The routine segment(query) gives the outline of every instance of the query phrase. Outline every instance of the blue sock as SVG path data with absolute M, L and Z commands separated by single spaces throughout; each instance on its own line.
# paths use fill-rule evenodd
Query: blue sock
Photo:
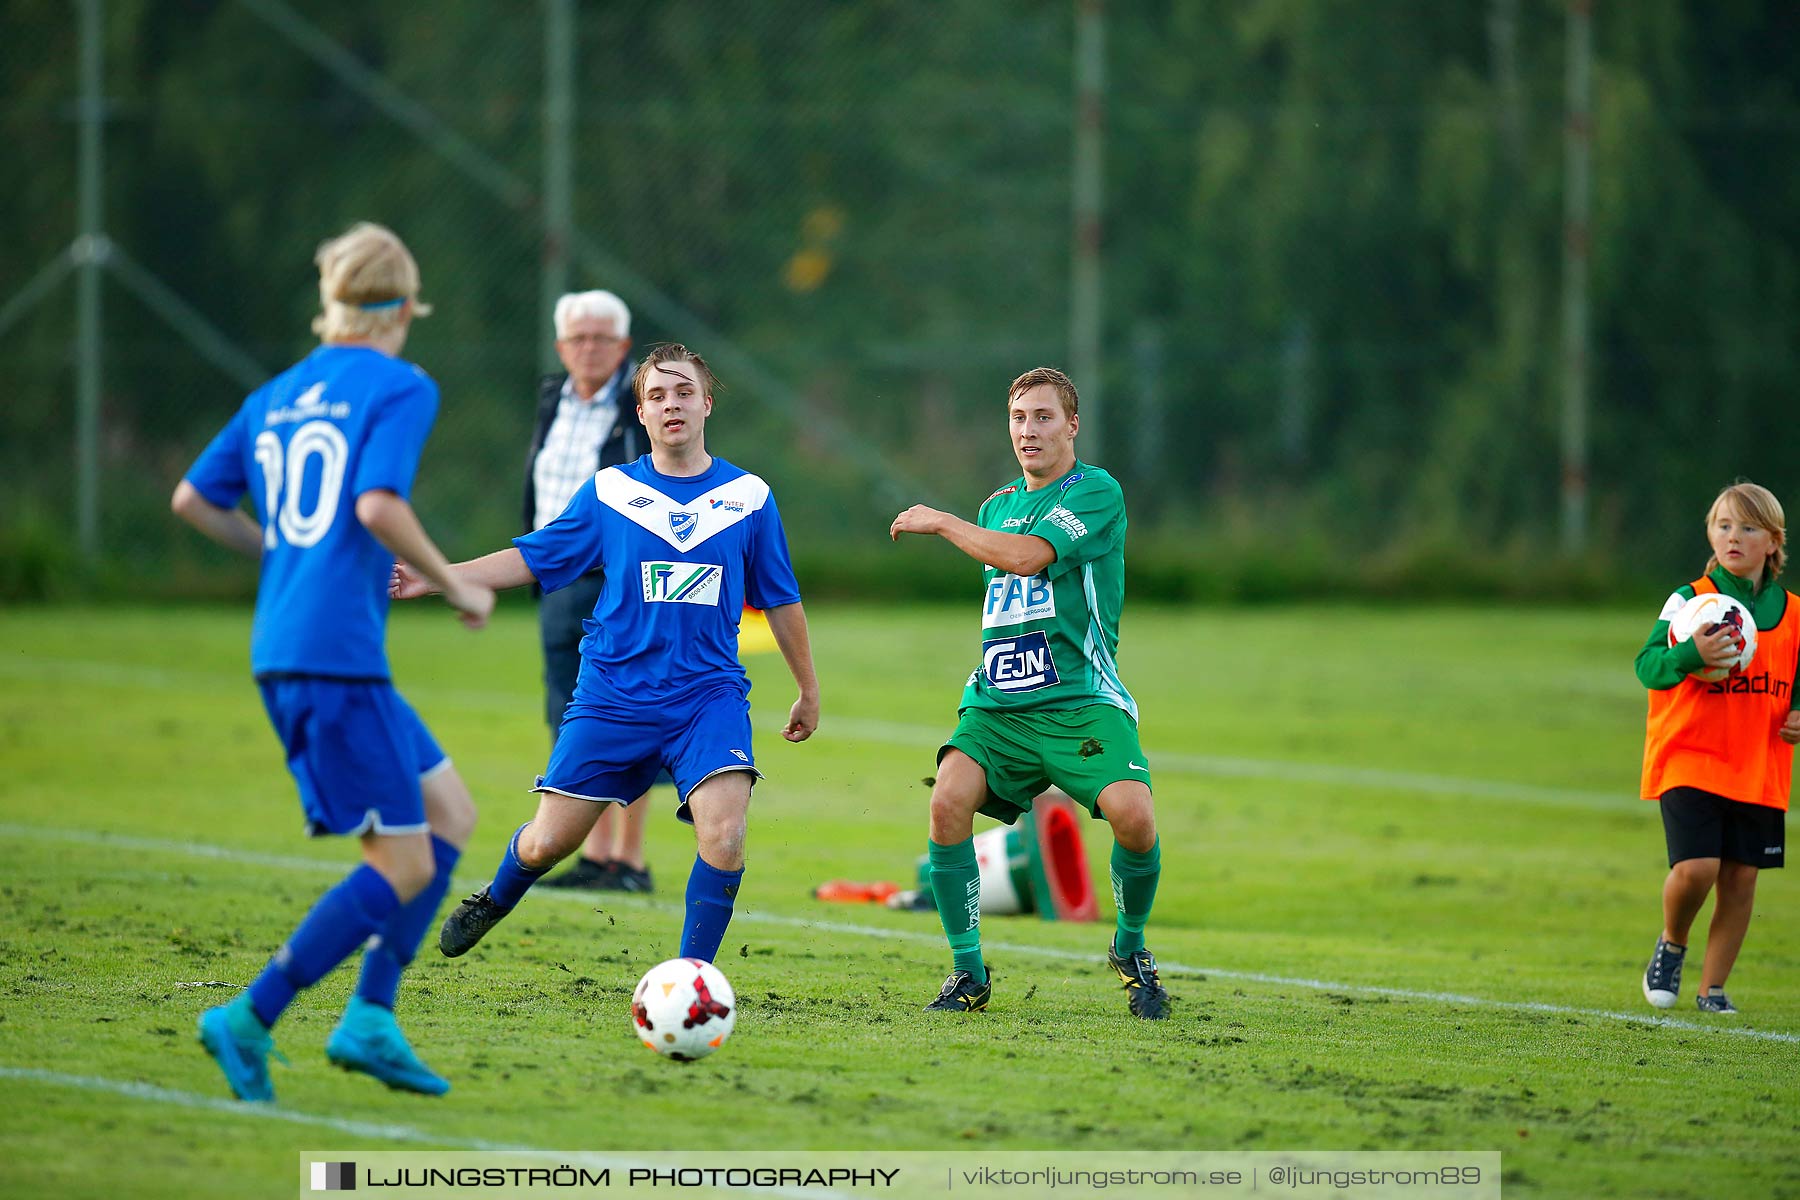
M 378 931 L 399 907 L 398 895 L 384 877 L 370 865 L 361 864 L 319 900 L 249 988 L 250 1003 L 257 1017 L 265 1026 L 272 1027 L 298 991 L 316 983 Z
M 377 942 L 364 955 L 356 994 L 363 999 L 391 1010 L 395 1005 L 401 974 L 412 961 L 449 888 L 452 872 L 460 856 L 460 850 L 434 835 L 431 839 L 435 870 L 432 881 L 416 896 L 392 914 L 380 931 Z
M 529 820 L 516 830 L 498 867 L 489 889 L 489 895 L 496 905 L 508 909 L 513 908 L 530 888 L 548 870 L 534 870 L 524 865 L 517 856 L 517 845 L 519 834 L 530 824 Z
M 697 855 L 687 885 L 685 901 L 685 917 L 679 955 L 710 962 L 714 960 L 731 918 L 743 870 L 725 871 L 714 868 Z

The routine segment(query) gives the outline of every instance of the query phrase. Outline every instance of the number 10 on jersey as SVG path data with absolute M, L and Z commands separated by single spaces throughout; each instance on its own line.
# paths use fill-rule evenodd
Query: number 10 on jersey
M 342 431 L 326 420 L 312 420 L 297 427 L 285 449 L 277 433 L 265 430 L 257 436 L 253 454 L 261 467 L 265 489 L 264 549 L 275 550 L 281 538 L 294 547 L 307 548 L 322 540 L 337 515 L 348 457 L 348 446 Z M 304 484 L 309 460 L 316 456 L 320 461 L 318 487 L 310 512 L 302 512 Z

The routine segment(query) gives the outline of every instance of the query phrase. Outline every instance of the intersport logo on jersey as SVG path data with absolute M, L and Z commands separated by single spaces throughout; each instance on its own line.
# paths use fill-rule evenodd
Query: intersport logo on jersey
M 723 572 L 719 566 L 710 564 L 655 562 L 641 562 L 641 573 L 644 601 L 650 603 L 687 603 L 718 606 Z
M 1056 613 L 1054 590 L 1045 576 L 1020 577 L 1010 574 L 1000 574 L 991 579 L 987 586 L 982 625 L 984 629 L 1055 617 Z

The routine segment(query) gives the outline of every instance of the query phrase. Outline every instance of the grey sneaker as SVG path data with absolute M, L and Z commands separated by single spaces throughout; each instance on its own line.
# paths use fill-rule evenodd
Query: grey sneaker
M 472 948 L 512 910 L 498 905 L 490 898 L 488 886 L 465 899 L 446 919 L 440 931 L 439 949 L 447 957 L 458 957 Z
M 1740 1011 L 1732 1004 L 1721 986 L 1715 986 L 1696 996 L 1696 1004 L 1699 1012 L 1717 1014 L 1736 1014 Z
M 1681 974 L 1686 947 L 1675 945 L 1659 938 L 1651 959 L 1643 974 L 1643 990 L 1646 1000 L 1655 1008 L 1666 1009 L 1675 1006 L 1679 995 Z

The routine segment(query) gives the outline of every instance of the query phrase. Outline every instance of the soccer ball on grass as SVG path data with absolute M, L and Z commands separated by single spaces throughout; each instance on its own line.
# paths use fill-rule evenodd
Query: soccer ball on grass
M 1690 639 L 1697 634 L 1708 634 L 1722 624 L 1731 628 L 1738 646 L 1738 653 L 1729 664 L 1717 667 L 1705 667 L 1692 673 L 1692 678 L 1707 682 L 1715 682 L 1746 669 L 1754 658 L 1757 646 L 1757 635 L 1755 621 L 1748 609 L 1738 600 L 1720 593 L 1701 593 L 1687 600 L 1669 621 L 1668 644 L 1673 646 Z
M 677 958 L 660 963 L 645 974 L 634 991 L 631 1009 L 634 1034 L 647 1046 L 672 1059 L 683 1062 L 703 1058 L 719 1048 L 732 1033 L 736 1017 L 735 996 L 730 984 L 713 964 L 694 958 Z

